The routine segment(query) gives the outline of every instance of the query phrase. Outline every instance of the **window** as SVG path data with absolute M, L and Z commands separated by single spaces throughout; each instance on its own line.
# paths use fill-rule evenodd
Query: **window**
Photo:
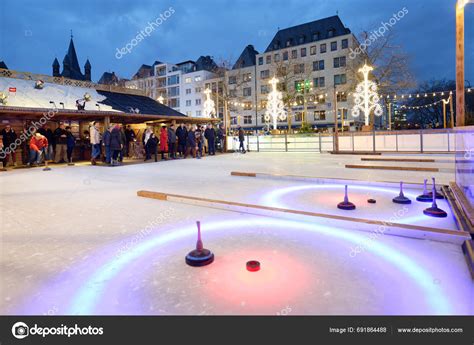
M 348 39 L 343 39 L 341 43 L 342 50 L 343 49 L 347 49 L 348 47 Z
M 245 87 L 247 88 L 243 88 L 243 95 L 244 97 L 251 96 L 252 92 L 252 91 L 251 87 Z
M 346 57 L 344 56 L 342 57 L 340 57 L 334 58 L 334 68 L 345 67 L 346 65 Z
M 277 86 L 277 90 L 282 92 L 286 92 L 287 91 L 287 87 L 286 83 L 278 83 Z
M 269 86 L 267 85 L 261 85 L 261 94 L 268 94 L 269 92 Z
M 304 73 L 305 67 L 303 63 L 299 64 L 294 65 L 294 73 L 296 74 L 300 74 Z
M 320 32 L 316 32 L 312 34 L 312 40 L 315 41 L 319 40 L 320 38 Z
M 313 62 L 313 71 L 317 71 L 324 70 L 325 68 L 324 60 L 317 60 Z
M 278 66 L 276 72 L 278 77 L 282 77 L 286 76 L 287 72 L 287 66 Z
M 260 72 L 260 78 L 263 79 L 269 78 L 270 72 L 269 70 L 263 70 L 261 71 Z
M 307 49 L 305 48 L 301 48 L 301 49 L 300 53 L 301 57 L 306 57 L 307 53 Z
M 201 116 L 201 110 L 197 110 L 196 112 L 196 116 L 199 117 Z
M 342 109 L 338 109 L 338 119 L 342 118 L 341 117 L 341 113 L 342 111 L 343 119 L 346 120 L 348 119 L 348 109 L 344 108 L 340 108 Z
M 202 89 L 201 87 L 196 87 L 195 90 L 196 93 L 200 93 Z
M 290 47 L 292 44 L 292 40 L 290 39 L 289 38 L 286 42 L 286 47 Z
M 246 82 L 250 81 L 251 79 L 251 73 L 246 73 L 244 74 L 243 75 L 243 81 Z
M 169 77 L 168 78 L 167 83 L 168 85 L 172 85 L 179 84 L 179 75 L 174 75 Z
M 237 77 L 235 76 L 229 76 L 229 82 L 228 80 L 229 85 L 232 84 L 236 84 L 237 82 Z
M 346 79 L 346 74 L 342 74 L 338 75 L 334 75 L 334 85 L 339 85 L 346 84 L 347 80 Z
M 200 99 L 195 99 L 195 105 L 201 105 L 201 99 L 199 98 Z
M 267 55 L 266 58 L 266 64 L 271 64 L 271 55 Z
M 295 115 L 294 119 L 296 123 L 297 122 L 302 122 L 302 116 L 303 118 L 302 114 L 303 116 L 302 112 L 296 112 Z
M 325 87 L 325 77 L 317 77 L 319 78 L 314 78 L 313 81 L 313 85 L 314 87 L 318 87 L 320 88 Z
M 179 99 L 180 98 L 170 98 L 172 99 L 168 99 L 168 106 L 172 108 L 178 108 L 180 106 Z
M 280 60 L 280 54 L 276 53 L 278 54 L 274 54 L 274 62 L 279 62 Z
M 185 77 L 185 83 L 191 83 L 192 82 L 192 78 L 191 77 L 187 77 L 186 79 Z
M 171 97 L 175 96 L 179 96 L 179 86 L 175 86 L 177 87 L 172 87 L 168 88 L 168 96 Z
M 347 102 L 347 94 L 345 93 L 337 93 L 337 102 Z
M 191 115 L 192 117 L 192 112 L 191 111 L 187 111 L 186 114 L 186 115 L 190 117 Z
M 243 117 L 243 123 L 246 124 L 252 124 L 252 116 L 250 115 L 246 115 L 244 116 Z
M 187 88 L 185 92 L 187 93 L 185 94 L 191 94 L 192 89 L 191 88 Z
M 327 47 L 326 43 L 322 44 L 320 46 L 320 53 L 326 53 L 327 49 Z
M 317 121 L 321 121 L 326 120 L 326 114 L 325 110 L 321 110 L 323 111 L 314 111 L 314 120 Z
M 317 52 L 317 46 L 315 45 L 316 46 L 311 46 L 310 49 L 310 55 L 315 55 Z
M 233 90 L 229 90 L 229 97 L 233 98 L 237 97 L 237 90 L 235 89 L 231 89 Z
M 287 61 L 288 59 L 288 51 L 284 51 L 286 52 L 283 52 L 283 61 Z
M 196 83 L 197 82 L 198 82 L 202 80 L 201 76 L 197 76 L 194 78 Z
M 292 59 L 296 59 L 297 57 L 297 50 L 295 49 L 296 50 L 292 50 L 291 53 L 291 57 Z
M 317 103 L 319 104 L 323 104 L 326 102 L 326 98 L 325 95 L 319 95 L 316 100 Z
M 336 51 L 337 49 L 337 41 L 333 41 L 335 42 L 331 42 L 331 51 Z
M 258 59 L 258 63 L 259 65 L 263 65 L 263 57 L 259 57 Z
M 335 29 L 330 29 L 329 31 L 328 29 L 327 36 L 329 38 L 334 37 L 335 33 Z
M 191 100 L 186 100 L 186 106 L 191 106 Z

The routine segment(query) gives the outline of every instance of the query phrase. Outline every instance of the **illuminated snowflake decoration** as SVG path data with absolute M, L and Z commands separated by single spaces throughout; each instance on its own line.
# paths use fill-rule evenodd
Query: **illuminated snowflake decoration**
M 203 111 L 205 117 L 213 117 L 213 116 L 215 113 L 215 105 L 214 101 L 210 98 L 211 91 L 210 89 L 206 89 L 204 92 L 206 96 L 206 101 L 205 99 Z
M 277 130 L 277 124 L 278 120 L 283 121 L 287 118 L 287 114 L 284 108 L 284 104 L 282 99 L 283 97 L 281 92 L 277 90 L 277 86 L 278 80 L 274 76 L 269 82 L 272 86 L 272 91 L 269 93 L 267 101 L 266 110 L 264 117 L 265 121 L 268 122 L 273 121 L 273 128 Z
M 370 114 L 373 110 L 376 116 L 380 116 L 384 113 L 380 104 L 380 97 L 377 91 L 377 86 L 375 82 L 369 80 L 368 76 L 369 72 L 374 69 L 366 64 L 358 71 L 364 74 L 364 81 L 358 84 L 354 93 L 354 100 L 355 104 L 352 110 L 352 117 L 359 117 L 361 112 L 364 112 L 365 120 L 365 126 L 369 125 L 369 120 Z

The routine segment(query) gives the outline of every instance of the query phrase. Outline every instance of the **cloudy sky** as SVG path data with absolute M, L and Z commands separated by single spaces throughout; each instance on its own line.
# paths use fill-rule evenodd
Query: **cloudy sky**
M 447 78 L 455 79 L 455 0 L 318 0 L 202 0 L 198 1 L 184 0 L 102 0 L 65 1 L 61 0 L 0 0 L 0 61 L 4 60 L 10 69 L 40 73 L 51 74 L 51 63 L 56 56 L 61 63 L 67 49 L 71 30 L 81 66 L 88 57 L 92 65 L 93 80 L 97 81 L 104 71 L 114 71 L 120 76 L 130 78 L 142 63 L 150 64 L 154 61 L 177 62 L 196 59 L 201 55 L 211 55 L 217 60 L 236 59 L 246 45 L 253 44 L 258 51 L 264 51 L 278 28 L 284 28 L 338 14 L 345 25 L 357 34 L 364 30 L 371 31 L 380 27 L 382 21 L 387 21 L 405 6 L 409 12 L 395 27 L 397 42 L 411 57 L 410 67 L 418 81 Z M 474 4 L 469 4 L 466 8 L 466 78 L 474 85 Z M 175 12 L 146 38 L 120 59 L 115 57 L 118 48 L 123 47 L 151 22 L 171 7 Z

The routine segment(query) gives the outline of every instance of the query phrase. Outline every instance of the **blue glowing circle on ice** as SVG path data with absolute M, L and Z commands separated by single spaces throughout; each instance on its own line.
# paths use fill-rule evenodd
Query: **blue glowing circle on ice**
M 179 230 L 174 230 L 157 235 L 142 243 L 136 245 L 119 257 L 115 256 L 103 265 L 96 269 L 94 273 L 86 280 L 73 297 L 67 314 L 80 315 L 89 315 L 94 314 L 95 307 L 100 301 L 106 291 L 108 282 L 121 272 L 130 263 L 146 255 L 152 255 L 154 250 L 161 246 L 169 244 L 177 240 L 187 237 L 194 238 L 196 230 L 194 224 Z M 378 241 L 372 241 L 369 251 L 381 258 L 403 273 L 423 290 L 427 305 L 431 308 L 434 314 L 451 314 L 451 307 L 440 288 L 432 283 L 432 278 L 429 273 L 407 256 Z M 222 221 L 206 222 L 206 233 L 225 230 L 231 228 L 257 226 L 268 226 L 273 228 L 284 229 L 292 228 L 296 230 L 317 233 L 358 244 L 367 239 L 362 233 L 324 226 L 312 223 L 307 223 L 287 220 L 267 218 L 252 218 L 252 221 L 237 219 L 229 219 Z

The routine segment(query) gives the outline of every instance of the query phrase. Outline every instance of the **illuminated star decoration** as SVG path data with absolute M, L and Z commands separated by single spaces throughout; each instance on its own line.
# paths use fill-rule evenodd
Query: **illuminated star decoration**
M 207 117 L 213 117 L 213 116 L 215 113 L 215 104 L 211 97 L 210 98 L 211 90 L 207 88 L 204 92 L 206 96 L 206 99 L 204 103 L 204 110 L 203 108 L 204 116 Z
M 358 84 L 354 93 L 355 104 L 352 110 L 352 116 L 359 117 L 361 111 L 363 111 L 365 116 L 365 125 L 368 126 L 369 124 L 369 117 L 372 110 L 376 116 L 381 116 L 383 112 L 380 103 L 380 97 L 377 92 L 377 86 L 374 82 L 369 80 L 368 76 L 369 72 L 374 69 L 366 64 L 364 66 L 358 71 L 364 75 L 364 80 Z
M 273 128 L 277 130 L 277 120 L 283 121 L 287 118 L 287 114 L 284 108 L 284 104 L 282 100 L 282 93 L 277 90 L 277 86 L 278 80 L 274 76 L 269 82 L 272 86 L 272 91 L 269 93 L 267 101 L 266 110 L 264 117 L 265 121 L 268 122 L 273 121 Z

